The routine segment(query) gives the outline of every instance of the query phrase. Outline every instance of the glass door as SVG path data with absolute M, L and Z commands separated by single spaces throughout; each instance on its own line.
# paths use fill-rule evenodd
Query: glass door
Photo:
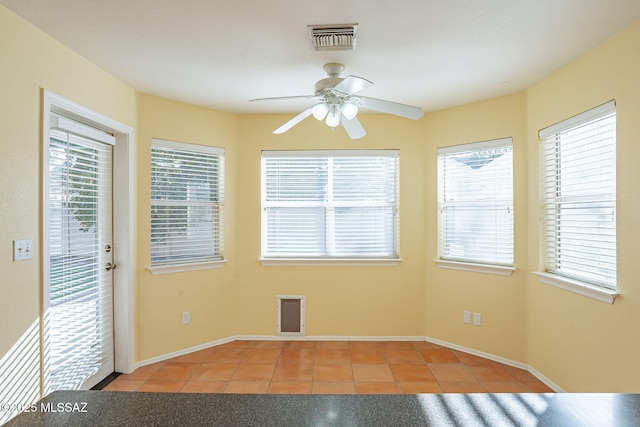
M 57 390 L 89 389 L 114 371 L 113 308 L 113 270 L 112 223 L 112 162 L 113 136 L 57 115 L 51 117 L 50 138 L 45 159 L 48 163 L 48 196 L 45 200 L 45 239 L 44 276 L 45 280 L 43 336 L 44 348 L 44 394 Z

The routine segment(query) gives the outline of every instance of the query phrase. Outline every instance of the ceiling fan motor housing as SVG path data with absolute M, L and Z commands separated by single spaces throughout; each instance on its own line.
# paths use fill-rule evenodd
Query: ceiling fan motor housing
M 329 77 L 318 81 L 315 85 L 315 95 L 322 95 L 331 92 L 335 86 L 336 86 L 344 79 L 340 77 Z
M 329 93 L 342 81 L 345 79 L 338 76 L 344 69 L 344 65 L 340 63 L 328 63 L 323 66 L 323 70 L 327 73 L 328 77 L 324 79 L 318 81 L 315 85 L 315 95 L 321 95 Z

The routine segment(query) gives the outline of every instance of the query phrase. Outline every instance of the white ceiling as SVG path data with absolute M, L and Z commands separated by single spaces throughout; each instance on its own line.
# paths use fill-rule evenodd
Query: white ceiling
M 307 106 L 296 101 L 248 103 L 252 98 L 312 94 L 314 82 L 327 76 L 321 68 L 327 62 L 345 63 L 344 76 L 351 74 L 367 78 L 375 83 L 361 95 L 415 105 L 430 111 L 522 91 L 640 19 L 640 0 L 247 0 L 0 0 L 1 4 L 72 49 L 139 91 L 230 112 L 295 112 Z M 306 25 L 358 23 L 357 45 L 354 51 L 315 52 L 311 47 Z

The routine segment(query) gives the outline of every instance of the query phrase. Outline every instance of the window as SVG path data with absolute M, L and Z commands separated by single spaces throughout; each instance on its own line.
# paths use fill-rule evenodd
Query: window
M 262 258 L 297 258 L 301 259 L 330 258 L 357 258 L 361 259 L 398 258 L 399 176 L 399 150 L 348 151 L 266 151 L 262 153 Z
M 615 290 L 616 286 L 616 121 L 615 102 L 613 101 L 540 131 L 542 144 L 543 188 L 544 259 L 547 272 L 601 288 Z
M 447 147 L 438 149 L 438 173 L 439 231 L 440 258 L 443 260 L 511 267 L 514 263 L 513 246 L 513 169 L 512 142 L 511 138 Z
M 153 139 L 151 157 L 151 267 L 204 263 L 222 260 L 223 256 L 224 158 L 224 150 L 220 148 L 196 145 Z

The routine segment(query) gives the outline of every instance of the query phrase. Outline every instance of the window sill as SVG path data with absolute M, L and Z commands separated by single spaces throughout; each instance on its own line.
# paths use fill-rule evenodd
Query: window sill
M 537 275 L 540 282 L 588 297 L 610 304 L 613 304 L 615 298 L 619 296 L 615 291 L 597 287 L 583 282 L 544 272 L 533 272 Z
M 227 260 L 220 260 L 218 261 L 214 261 L 198 263 L 188 264 L 165 265 L 161 266 L 151 266 L 147 269 L 154 275 L 158 275 L 167 274 L 190 271 L 219 268 L 223 267 Z
M 375 259 L 360 259 L 354 258 L 350 259 L 330 258 L 260 258 L 259 260 L 263 266 L 348 266 L 397 266 L 402 260 L 398 258 L 390 259 L 385 258 Z
M 433 261 L 441 268 L 451 269 L 474 272 L 507 276 L 511 276 L 513 272 L 517 270 L 515 267 L 495 266 L 497 265 L 471 263 L 438 259 Z

